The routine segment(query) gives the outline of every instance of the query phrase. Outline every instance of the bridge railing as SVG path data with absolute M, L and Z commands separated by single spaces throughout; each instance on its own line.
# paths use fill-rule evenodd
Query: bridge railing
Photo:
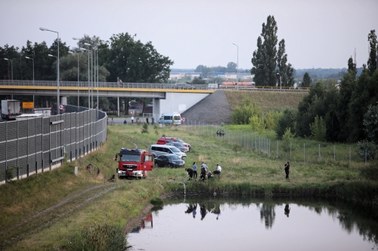
M 93 83 L 93 82 L 88 83 L 88 81 L 60 81 L 59 83 L 62 87 L 66 86 L 71 87 L 98 88 L 96 87 L 103 88 L 101 87 L 112 88 L 141 88 L 162 89 L 207 89 L 207 85 L 191 85 L 183 83 L 141 83 L 119 82 L 97 82 Z M 34 80 L 36 81 L 28 80 L 0 80 L 0 85 L 7 85 L 30 86 L 56 86 L 58 82 L 51 80 Z

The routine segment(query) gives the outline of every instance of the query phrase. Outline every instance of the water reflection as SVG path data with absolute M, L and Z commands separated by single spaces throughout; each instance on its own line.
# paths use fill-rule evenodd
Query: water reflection
M 151 212 L 146 215 L 146 216 L 141 219 L 140 223 L 131 230 L 132 233 L 139 233 L 142 229 L 149 228 L 153 228 L 153 216 Z
M 275 205 L 271 204 L 263 203 L 263 204 L 260 210 L 260 218 L 265 224 L 265 226 L 267 229 L 272 228 L 275 218 Z
M 286 204 L 284 209 L 284 213 L 288 218 L 290 214 L 290 208 L 289 204 Z
M 377 244 L 378 222 L 361 213 L 360 209 L 354 210 L 345 205 L 325 204 L 315 202 L 271 201 L 227 201 L 211 199 L 207 200 L 190 199 L 185 202 L 167 202 L 163 209 L 146 216 L 136 230 L 128 235 L 128 241 L 133 250 L 237 250 L 368 250 L 377 250 Z M 182 246 L 189 234 L 194 239 L 206 239 L 210 245 L 203 243 L 199 247 L 196 243 L 189 247 Z M 285 242 L 285 248 L 281 244 Z

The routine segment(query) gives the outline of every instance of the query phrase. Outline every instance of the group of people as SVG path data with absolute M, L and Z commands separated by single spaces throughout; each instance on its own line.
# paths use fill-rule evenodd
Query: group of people
M 206 163 L 202 161 L 200 167 L 200 175 L 199 179 L 202 181 L 212 178 L 215 175 L 219 177 L 220 177 L 222 171 L 222 167 L 218 164 L 217 164 L 215 169 L 212 173 L 209 169 Z M 198 176 L 197 170 L 197 166 L 196 162 L 193 162 L 192 167 L 191 169 L 187 169 L 188 175 L 189 173 L 189 178 L 197 179 L 197 174 Z
M 202 161 L 200 167 L 200 175 L 199 180 L 203 181 L 207 179 L 209 179 L 216 175 L 216 176 L 220 177 L 220 176 L 222 172 L 222 167 L 218 164 L 216 164 L 216 169 L 212 172 L 210 171 L 206 163 Z M 196 162 L 193 162 L 192 167 L 187 169 L 186 170 L 189 176 L 189 179 L 193 179 L 192 178 L 196 180 L 198 175 Z M 290 164 L 288 160 L 284 165 L 285 177 L 287 179 L 289 179 L 290 169 Z

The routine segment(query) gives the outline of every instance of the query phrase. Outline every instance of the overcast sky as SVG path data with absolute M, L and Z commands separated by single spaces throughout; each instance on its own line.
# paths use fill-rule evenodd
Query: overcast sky
M 61 39 L 71 47 L 76 47 L 76 41 L 72 40 L 73 37 L 81 37 L 85 34 L 107 40 L 114 34 L 122 33 L 137 34 L 136 38 L 144 43 L 150 41 L 159 53 L 172 59 L 174 63 L 173 68 L 194 68 L 201 64 L 207 66 L 226 66 L 228 62 L 237 62 L 237 45 L 239 49 L 239 68 L 251 68 L 251 56 L 256 47 L 257 38 L 261 33 L 262 23 L 266 21 L 268 15 L 273 15 L 278 23 L 278 39 L 285 39 L 288 61 L 296 68 L 337 68 L 346 67 L 348 58 L 356 51 L 358 68 L 368 61 L 368 34 L 373 28 L 378 32 L 378 0 L 63 0 L 0 0 L 0 46 L 7 44 L 19 47 L 25 46 L 27 40 L 40 43 L 45 40 L 49 46 L 57 36 L 53 33 L 40 31 L 39 26 L 58 31 Z

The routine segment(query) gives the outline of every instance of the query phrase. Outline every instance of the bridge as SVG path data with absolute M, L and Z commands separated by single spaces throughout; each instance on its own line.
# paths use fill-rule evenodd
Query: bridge
M 117 98 L 117 105 L 118 117 L 120 112 L 120 104 L 119 100 L 121 97 L 142 98 L 151 98 L 153 107 L 153 117 L 157 120 L 161 113 L 183 112 L 210 94 L 215 91 L 204 88 L 200 88 L 185 84 L 153 83 L 133 83 L 111 82 L 66 81 L 59 81 L 59 95 L 61 100 L 60 104 L 67 105 L 67 97 L 73 96 L 76 97 L 85 97 L 93 100 L 94 97 L 113 97 Z M 4 95 L 45 96 L 57 96 L 57 81 L 45 81 L 37 80 L 33 81 L 27 80 L 0 80 L 0 95 Z M 101 109 L 101 104 L 98 105 Z

